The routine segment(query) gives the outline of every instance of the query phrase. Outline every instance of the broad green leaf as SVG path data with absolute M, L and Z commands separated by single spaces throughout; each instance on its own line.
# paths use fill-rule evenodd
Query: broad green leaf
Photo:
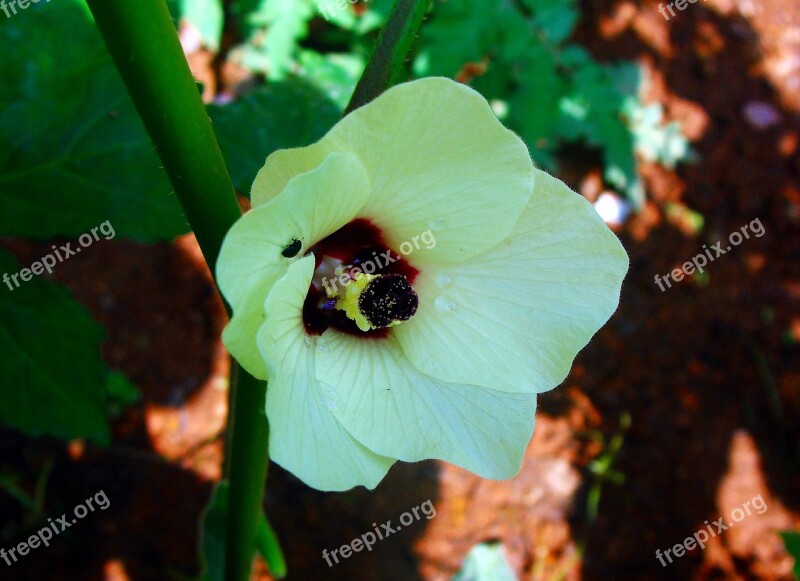
M 201 581 L 223 581 L 224 577 L 225 551 L 225 534 L 229 502 L 229 484 L 228 480 L 222 480 L 214 488 L 208 504 L 205 509 L 201 518 L 200 537 Z M 273 577 L 280 580 L 286 576 L 286 564 L 276 535 L 263 513 L 259 517 L 257 528 L 255 551 L 263 556 Z
M 108 370 L 100 354 L 100 345 L 104 336 L 103 330 L 80 305 L 75 302 L 67 289 L 41 280 L 35 276 L 26 282 L 17 277 L 18 287 L 12 277 L 22 269 L 10 254 L 0 248 L 0 272 L 4 273 L 0 293 L 0 350 L 4 354 L 0 361 L 0 381 L 4 386 L 0 393 L 0 422 L 34 436 L 48 434 L 67 439 L 81 437 L 103 444 L 108 443 L 110 436 L 106 415 Z
M 184 20 L 198 30 L 205 45 L 213 51 L 218 51 L 222 34 L 224 21 L 224 10 L 221 0 L 167 0 L 171 14 L 179 21 Z
M 0 44 L 5 52 L 0 64 L 0 207 L 0 235 L 16 235 L 44 239 L 59 235 L 74 237 L 109 219 L 118 234 L 146 241 L 170 238 L 187 231 L 187 225 L 158 158 L 114 68 L 82 0 L 61 0 L 57 2 L 33 4 L 23 13 L 0 25 Z
M 272 84 L 247 94 L 237 101 L 226 105 L 210 105 L 208 109 L 236 189 L 241 193 L 249 196 L 251 186 L 258 170 L 263 166 L 267 156 L 275 150 L 308 145 L 322 137 L 339 118 L 341 109 L 308 84 L 297 80 L 290 80 L 284 83 Z

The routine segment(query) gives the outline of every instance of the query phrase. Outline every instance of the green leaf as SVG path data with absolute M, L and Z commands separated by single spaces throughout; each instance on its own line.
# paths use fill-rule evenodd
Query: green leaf
M 452 581 L 517 581 L 517 577 L 507 559 L 502 544 L 498 543 L 481 543 L 473 547 L 466 556 L 461 570 L 452 577 Z
M 256 549 L 264 558 L 273 577 L 277 579 L 282 579 L 286 577 L 287 573 L 287 566 L 276 533 L 267 519 L 262 513 L 257 525 L 256 542 Z
M 130 406 L 141 401 L 142 395 L 138 387 L 132 383 L 124 374 L 116 371 L 111 371 L 108 375 L 108 379 L 106 388 L 108 400 L 108 405 L 109 415 L 114 418 L 118 417 Z
M 544 36 L 547 41 L 552 44 L 558 44 L 566 40 L 572 33 L 578 21 L 579 14 L 575 7 L 575 0 L 523 0 L 524 4 L 531 10 L 534 16 L 534 23 Z
M 800 580 L 800 532 L 788 531 L 782 531 L 780 534 L 784 542 L 787 551 L 794 559 L 794 563 L 792 571 L 794 578 Z
M 108 370 L 100 354 L 100 347 L 104 334 L 102 329 L 81 306 L 76 303 L 65 288 L 34 278 L 28 281 L 18 278 L 20 285 L 17 289 L 12 278 L 21 268 L 10 254 L 0 248 L 0 271 L 9 276 L 0 287 L 0 350 L 4 354 L 0 361 L 0 381 L 5 386 L 0 392 L 0 422 L 34 436 L 48 434 L 67 439 L 82 437 L 103 445 L 108 443 L 110 436 L 106 415 L 106 386 Z
M 109 219 L 119 235 L 146 241 L 170 238 L 187 231 L 186 223 L 150 141 L 107 54 L 83 1 L 62 0 L 58 2 L 33 4 L 21 16 L 5 21 L 0 29 L 0 44 L 4 49 L 4 57 L 0 62 L 0 206 L 0 234 L 46 239 L 58 235 L 74 237 Z
M 208 504 L 205 509 L 201 518 L 200 536 L 201 566 L 201 581 L 223 581 L 225 568 L 225 532 L 229 503 L 229 484 L 228 480 L 222 480 L 214 488 Z M 264 558 L 273 577 L 280 580 L 286 576 L 287 568 L 277 537 L 263 513 L 259 517 L 257 532 L 255 554 L 256 549 Z
M 559 99 L 565 89 L 565 83 L 557 71 L 556 64 L 551 53 L 540 46 L 530 51 L 530 55 L 519 63 L 520 77 L 519 86 L 509 101 L 510 111 L 510 124 L 519 131 L 521 136 L 528 146 L 534 161 L 548 166 L 551 159 L 550 154 L 559 145 L 555 131 L 558 114 Z
M 436 2 L 430 20 L 422 29 L 422 40 L 418 58 L 414 65 L 416 76 L 439 75 L 454 77 L 466 63 L 477 63 L 487 58 L 505 67 L 513 59 L 524 54 L 533 30 L 525 17 L 515 6 L 511 0 L 476 0 L 470 3 L 462 2 L 442 1 Z
M 365 35 L 384 26 L 394 4 L 394 0 L 363 0 L 363 5 L 368 9 L 358 18 L 355 30 L 358 34 Z
M 247 94 L 237 101 L 226 105 L 209 105 L 208 110 L 212 120 L 235 187 L 240 193 L 248 195 L 257 171 L 264 165 L 267 155 L 278 149 L 309 145 L 323 136 L 339 119 L 340 109 L 307 83 L 296 80 L 290 80 L 283 83 L 269 85 Z
M 492 0 L 477 0 L 473 3 L 457 2 L 436 2 L 431 18 L 421 32 L 422 46 L 415 68 L 415 72 L 418 76 L 435 75 L 454 77 L 466 62 L 479 62 L 489 49 L 491 42 L 492 19 L 498 16 L 493 12 L 499 3 Z
M 178 20 L 184 20 L 198 30 L 205 45 L 213 51 L 218 51 L 223 29 L 224 19 L 224 10 L 221 0 L 166 0 L 171 14 Z
M 354 55 L 329 53 L 324 55 L 310 50 L 300 52 L 300 76 L 308 82 L 318 88 L 343 110 L 350 99 L 357 82 L 364 69 L 365 63 L 360 57 Z
M 200 537 L 201 581 L 222 581 L 224 577 L 225 545 L 225 524 L 227 519 L 229 482 L 222 480 L 213 488 L 211 497 L 201 517 Z
M 271 79 L 281 80 L 292 67 L 299 41 L 307 35 L 309 22 L 316 14 L 316 5 L 310 0 L 239 0 L 236 6 L 239 15 L 240 29 L 244 37 L 248 39 L 249 47 L 241 64 L 268 74 Z M 260 62 L 257 58 L 258 54 L 264 57 Z

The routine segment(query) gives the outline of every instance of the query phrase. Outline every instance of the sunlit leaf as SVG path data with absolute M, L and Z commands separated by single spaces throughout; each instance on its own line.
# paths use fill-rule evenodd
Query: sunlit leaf
M 244 38 L 248 39 L 248 48 L 243 54 L 249 59 L 242 63 L 250 68 L 266 73 L 273 79 L 283 79 L 289 71 L 297 50 L 299 40 L 307 34 L 308 21 L 316 14 L 316 6 L 312 0 L 239 0 L 236 4 L 239 15 L 240 29 Z M 257 61 L 254 57 L 258 54 L 263 55 L 264 61 Z

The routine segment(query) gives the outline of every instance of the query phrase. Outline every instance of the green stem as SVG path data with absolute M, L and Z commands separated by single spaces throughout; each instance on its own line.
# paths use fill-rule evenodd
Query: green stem
M 232 382 L 232 405 L 228 418 L 230 437 L 228 441 L 226 472 L 230 483 L 229 509 L 226 536 L 225 580 L 230 581 L 247 581 L 250 577 L 255 548 L 259 517 L 263 511 L 263 499 L 269 462 L 268 445 L 268 424 L 265 412 L 266 387 L 263 381 L 258 380 L 239 367 L 237 380 Z
M 405 63 L 414 40 L 418 33 L 431 0 L 397 0 L 389 17 L 386 25 L 380 34 L 377 43 L 364 72 L 345 111 L 347 114 L 371 101 L 393 85 L 404 79 L 405 73 Z
M 223 239 L 228 229 L 241 215 L 229 175 L 197 86 L 192 76 L 164 0 L 87 0 L 105 42 L 141 117 L 151 137 L 208 264 L 213 268 Z
M 207 262 L 213 272 L 224 236 L 241 214 L 227 169 L 203 103 L 179 42 L 164 0 L 87 0 L 106 44 L 161 159 Z M 245 581 L 249 578 L 254 552 L 258 518 L 261 512 L 268 459 L 268 427 L 264 411 L 265 385 L 242 370 L 238 374 L 238 385 L 231 384 L 229 423 L 229 454 L 226 460 L 226 474 L 230 484 L 230 508 L 226 538 L 226 580 Z

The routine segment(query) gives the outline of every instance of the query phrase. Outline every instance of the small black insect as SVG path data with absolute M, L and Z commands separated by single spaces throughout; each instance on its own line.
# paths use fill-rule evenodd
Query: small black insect
M 289 258 L 295 257 L 299 252 L 301 250 L 302 244 L 301 240 L 294 238 L 290 244 L 282 251 L 282 256 Z

